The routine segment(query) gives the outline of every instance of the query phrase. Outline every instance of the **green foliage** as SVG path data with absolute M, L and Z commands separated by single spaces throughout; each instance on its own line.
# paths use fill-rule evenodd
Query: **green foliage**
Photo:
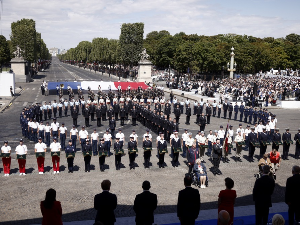
M 0 35 L 0 69 L 2 65 L 3 64 L 9 62 L 11 59 L 10 52 L 9 43 L 3 35 Z

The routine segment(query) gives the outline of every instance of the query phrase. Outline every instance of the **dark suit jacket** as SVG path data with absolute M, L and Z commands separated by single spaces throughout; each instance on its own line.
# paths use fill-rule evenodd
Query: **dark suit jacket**
M 105 223 L 112 223 L 116 221 L 114 213 L 115 208 L 116 210 L 117 202 L 117 198 L 115 194 L 110 193 L 107 191 L 103 191 L 102 193 L 95 195 L 94 200 L 94 207 L 97 211 L 97 213 L 95 221 L 99 221 Z
M 134 220 L 138 223 L 148 222 L 149 223 L 154 223 L 154 218 L 153 213 L 154 211 L 157 207 L 157 195 L 152 193 L 148 191 L 145 191 L 140 194 L 137 195 L 135 199 L 133 208 L 136 214 L 136 219 Z
M 198 190 L 191 187 L 186 187 L 186 188 L 180 191 L 179 191 L 177 207 L 177 216 L 183 220 L 195 220 L 198 216 L 200 209 L 200 194 Z
M 286 184 L 285 201 L 287 203 L 291 203 L 291 205 L 295 207 L 300 208 L 300 197 L 299 193 L 300 187 L 300 174 L 296 174 L 291 177 L 288 178 Z
M 253 190 L 253 200 L 255 201 L 255 205 L 259 206 L 260 207 L 270 207 L 272 206 L 271 197 L 273 193 L 275 186 L 275 182 L 273 179 L 266 175 L 265 175 L 260 178 L 256 180 Z

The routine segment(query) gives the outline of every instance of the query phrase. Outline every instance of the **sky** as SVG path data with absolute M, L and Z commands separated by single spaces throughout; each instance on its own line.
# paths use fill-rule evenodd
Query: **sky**
M 63 49 L 75 48 L 80 41 L 91 41 L 97 37 L 105 37 L 111 39 L 119 39 L 121 25 L 125 23 L 144 22 L 144 38 L 151 31 L 167 30 L 173 35 L 180 32 L 185 32 L 186 34 L 211 35 L 233 33 L 243 35 L 245 34 L 257 37 L 284 37 L 291 33 L 295 33 L 300 34 L 300 19 L 299 15 L 300 1 L 296 0 L 175 0 L 57 0 L 0 0 L 2 2 L 0 26 L 2 35 L 9 39 L 11 31 L 11 23 L 24 18 L 32 19 L 36 21 L 36 30 L 41 33 L 42 37 L 48 48 L 55 47 Z

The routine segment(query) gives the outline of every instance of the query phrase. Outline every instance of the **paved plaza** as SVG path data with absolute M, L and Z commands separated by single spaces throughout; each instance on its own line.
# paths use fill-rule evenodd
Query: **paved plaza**
M 69 174 L 66 167 L 67 163 L 63 152 L 61 158 L 60 174 L 53 174 L 52 165 L 49 149 L 47 150 L 45 162 L 45 174 L 38 175 L 36 159 L 33 154 L 34 144 L 25 139 L 30 154 L 27 158 L 26 168 L 27 176 L 19 176 L 18 165 L 14 151 L 21 136 L 21 129 L 19 121 L 19 116 L 24 106 L 37 102 L 58 100 L 57 96 L 52 95 L 46 96 L 41 95 L 40 86 L 43 80 L 56 81 L 92 80 L 115 81 L 119 79 L 103 75 L 60 63 L 54 59 L 50 69 L 37 75 L 33 83 L 16 84 L 24 89 L 19 97 L 15 99 L 10 107 L 0 114 L 0 141 L 8 140 L 13 152 L 12 156 L 11 173 L 10 177 L 4 177 L 2 162 L 0 167 L 1 203 L 0 224 L 41 224 L 41 214 L 39 206 L 40 201 L 44 199 L 46 190 L 53 187 L 57 192 L 57 200 L 61 201 L 63 212 L 63 222 L 90 220 L 95 218 L 96 212 L 93 208 L 93 199 L 95 194 L 101 192 L 100 184 L 103 179 L 110 179 L 112 183 L 111 191 L 118 196 L 118 206 L 115 212 L 117 217 L 130 217 L 135 215 L 132 208 L 135 196 L 142 191 L 141 185 L 144 180 L 149 180 L 152 186 L 151 191 L 158 195 L 158 207 L 155 213 L 159 214 L 176 213 L 178 191 L 184 188 L 183 179 L 188 170 L 186 159 L 179 157 L 180 167 L 172 167 L 170 155 L 165 155 L 166 168 L 160 169 L 157 164 L 156 150 L 152 153 L 150 170 L 143 167 L 142 137 L 146 130 L 139 122 L 136 127 L 131 126 L 131 121 L 127 121 L 122 128 L 117 120 L 117 128 L 121 127 L 127 141 L 133 128 L 138 135 L 138 147 L 140 151 L 136 160 L 138 167 L 134 170 L 130 170 L 128 155 L 122 157 L 123 169 L 116 171 L 114 163 L 114 156 L 106 158 L 106 172 L 100 172 L 98 159 L 95 155 L 91 160 L 92 168 L 90 173 L 84 172 L 84 163 L 82 153 L 77 151 L 74 163 L 76 167 L 74 174 Z M 225 188 L 224 181 L 225 177 L 231 177 L 235 182 L 234 188 L 237 192 L 236 206 L 253 205 L 252 191 L 255 180 L 254 175 L 258 170 L 257 161 L 250 163 L 247 159 L 248 151 L 242 151 L 243 158 L 241 162 L 234 162 L 234 156 L 234 150 L 229 163 L 221 163 L 220 168 L 223 174 L 214 176 L 209 170 L 213 165 L 206 155 L 205 162 L 208 169 L 209 187 L 205 189 L 199 189 L 201 196 L 201 209 L 217 209 L 218 192 Z M 285 184 L 286 180 L 291 174 L 292 166 L 300 163 L 293 158 L 295 151 L 295 144 L 290 147 L 290 156 L 288 161 L 283 161 L 277 175 L 276 185 L 273 197 L 273 202 L 284 202 Z M 277 116 L 280 133 L 284 133 L 284 128 L 289 127 L 293 137 L 300 125 L 299 114 L 300 109 L 287 110 L 283 109 L 269 109 Z M 200 127 L 195 124 L 195 116 L 191 116 L 191 125 L 185 125 L 185 116 L 183 113 L 180 119 L 179 131 L 180 137 L 186 127 L 195 136 Z M 211 124 L 207 125 L 205 130 L 207 135 L 209 130 L 217 130 L 221 124 L 226 128 L 228 120 L 211 117 Z M 96 128 L 101 137 L 108 126 L 108 122 L 103 122 L 103 126 L 98 128 L 94 120 L 87 129 L 90 134 Z M 69 131 L 73 120 L 70 116 L 56 119 L 60 124 L 64 121 Z M 238 127 L 239 121 L 229 121 L 235 131 Z M 78 121 L 79 126 L 84 125 L 84 118 L 79 114 Z M 155 141 L 157 135 L 151 132 Z M 282 154 L 282 145 L 279 150 Z M 256 155 L 260 149 L 256 149 Z M 168 92 L 165 97 L 169 98 Z M 267 151 L 271 150 L 270 145 Z

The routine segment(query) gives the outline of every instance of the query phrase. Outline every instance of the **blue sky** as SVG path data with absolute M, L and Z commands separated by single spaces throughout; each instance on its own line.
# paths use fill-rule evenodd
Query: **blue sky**
M 120 34 L 121 23 L 144 22 L 145 26 L 145 35 L 150 32 L 156 30 L 168 30 L 172 35 L 182 31 L 188 34 L 211 35 L 230 33 L 243 34 L 261 37 L 285 37 L 287 34 L 294 33 L 300 34 L 300 19 L 299 14 L 300 4 L 299 0 L 213 0 L 105 0 L 3 0 L 3 11 L 1 11 L 1 19 L 0 24 L 2 34 L 9 39 L 11 23 L 24 18 L 30 18 L 36 21 L 36 30 L 41 33 L 44 40 L 48 47 L 55 47 L 68 49 L 77 45 L 81 41 L 86 40 L 91 41 L 96 37 L 104 37 L 117 39 Z

